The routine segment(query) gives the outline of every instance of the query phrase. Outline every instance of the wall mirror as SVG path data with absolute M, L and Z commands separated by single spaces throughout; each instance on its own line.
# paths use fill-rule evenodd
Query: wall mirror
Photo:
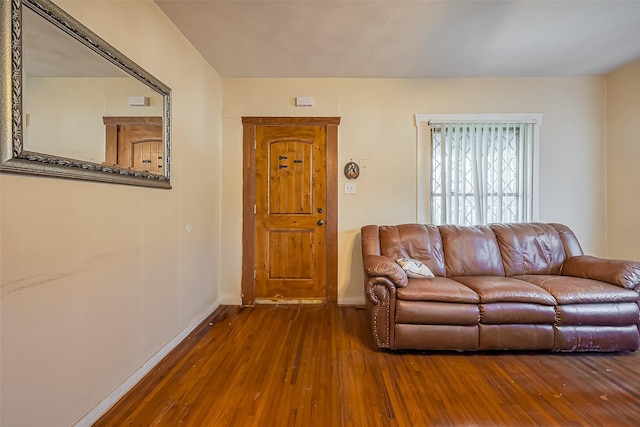
M 99 181 L 164 188 L 171 188 L 171 157 L 170 88 L 111 46 L 78 21 L 48 0 L 0 0 L 0 57 L 3 76 L 7 76 L 0 91 L 0 171 Z

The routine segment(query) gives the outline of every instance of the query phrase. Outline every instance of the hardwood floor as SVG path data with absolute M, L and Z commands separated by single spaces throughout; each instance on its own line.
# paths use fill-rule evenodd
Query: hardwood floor
M 128 394 L 97 422 L 95 426 L 475 426 L 640 426 L 640 352 L 608 354 L 392 352 L 374 350 L 364 308 L 354 307 L 318 306 L 259 306 L 255 308 L 224 306 L 217 310 Z

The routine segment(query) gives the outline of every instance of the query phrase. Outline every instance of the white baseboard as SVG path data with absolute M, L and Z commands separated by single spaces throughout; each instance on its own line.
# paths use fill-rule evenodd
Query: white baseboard
M 365 300 L 364 296 L 360 297 L 343 297 L 338 299 L 338 305 L 363 305 L 365 304 Z
M 201 313 L 193 320 L 177 335 L 169 342 L 157 352 L 143 365 L 103 400 L 77 422 L 73 427 L 89 427 L 99 419 L 103 415 L 119 400 L 129 391 L 187 336 L 212 313 L 221 305 L 217 300 L 214 304 Z

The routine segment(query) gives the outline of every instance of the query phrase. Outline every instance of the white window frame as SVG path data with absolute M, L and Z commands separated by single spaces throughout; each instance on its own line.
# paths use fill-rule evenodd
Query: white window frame
M 507 113 L 503 114 L 415 114 L 415 125 L 417 129 L 417 166 L 416 223 L 432 223 L 430 210 L 431 200 L 431 131 L 430 122 L 439 123 L 534 123 L 533 154 L 533 182 L 532 203 L 533 207 L 532 220 L 537 222 L 539 218 L 539 137 L 542 121 L 542 114 L 536 113 L 526 113 L 518 114 Z

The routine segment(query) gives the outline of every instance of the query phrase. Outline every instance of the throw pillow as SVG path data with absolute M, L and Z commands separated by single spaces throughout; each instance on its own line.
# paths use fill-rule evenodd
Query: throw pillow
M 435 277 L 431 270 L 427 266 L 421 262 L 417 260 L 409 258 L 401 258 L 396 260 L 396 261 L 406 273 L 408 278 L 431 278 Z

